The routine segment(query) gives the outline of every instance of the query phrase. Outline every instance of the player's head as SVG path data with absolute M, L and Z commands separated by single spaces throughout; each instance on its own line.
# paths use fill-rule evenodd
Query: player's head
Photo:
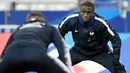
M 29 21 L 37 19 L 42 21 L 46 20 L 45 19 L 41 12 L 31 12 L 27 15 L 26 20 L 27 21 Z
M 95 10 L 94 5 L 92 2 L 85 1 L 87 2 L 82 3 L 80 7 L 80 14 L 82 18 L 84 21 L 88 21 L 94 14 L 94 8 Z

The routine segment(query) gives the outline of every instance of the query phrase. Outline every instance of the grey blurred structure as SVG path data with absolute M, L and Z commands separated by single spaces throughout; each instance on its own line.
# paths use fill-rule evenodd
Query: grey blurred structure
M 123 18 L 126 18 L 127 16 L 127 11 L 130 11 L 130 2 L 127 0 L 121 0 L 120 2 L 119 0 L 119 4 L 118 2 L 121 13 L 121 17 Z
M 128 32 L 128 25 L 130 25 L 126 22 L 128 22 L 127 17 L 127 12 L 130 11 L 130 1 L 128 0 L 120 0 L 118 4 L 119 5 L 120 15 L 124 20 L 125 30 L 125 32 Z
M 107 6 L 111 6 L 115 4 L 119 6 L 118 7 L 120 11 L 120 15 L 123 19 L 127 18 L 127 12 L 130 11 L 130 1 L 128 0 L 0 0 L 0 11 L 5 11 L 6 13 L 5 20 L 7 21 L 5 21 L 7 25 L 9 23 L 10 15 L 9 11 L 11 10 L 20 11 L 29 11 L 27 10 L 32 11 L 66 11 L 76 9 L 80 6 L 80 4 L 84 2 L 84 1 L 88 1 L 92 2 L 96 5 L 100 5 L 101 7 L 104 6 L 104 7 Z
M 10 11 L 9 13 L 10 10 L 21 11 L 29 11 L 27 10 L 32 11 L 64 11 L 71 10 L 77 8 L 78 4 L 78 0 L 0 0 L 0 11 L 5 11 L 5 20 L 6 24 L 8 24 L 10 19 Z
M 77 7 L 78 0 L 1 0 L 0 3 L 0 10 L 8 10 L 12 9 L 19 10 L 51 10 L 49 11 L 53 10 L 51 11 L 56 10 L 69 10 L 73 9 Z
M 61 10 L 63 11 L 64 9 L 65 11 L 67 10 L 71 10 L 79 7 L 79 5 L 85 1 L 89 1 L 94 3 L 97 4 L 103 5 L 104 4 L 108 5 L 109 4 L 116 4 L 118 3 L 120 9 L 123 10 L 130 10 L 130 1 L 126 0 L 1 0 L 0 3 L 0 11 L 5 10 L 3 11 L 14 10 L 33 10 L 31 11 L 36 10 L 41 10 L 39 11 L 43 10 L 41 11 L 48 10 L 50 11 L 53 10 L 51 11 L 58 10 L 56 11 Z

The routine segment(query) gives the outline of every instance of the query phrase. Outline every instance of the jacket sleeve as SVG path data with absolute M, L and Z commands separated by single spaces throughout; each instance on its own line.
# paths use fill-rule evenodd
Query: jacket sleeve
M 121 44 L 121 40 L 118 33 L 114 30 L 116 29 L 112 29 L 110 25 L 106 22 L 105 21 L 101 28 L 102 32 L 101 30 L 102 34 L 101 34 L 104 39 L 108 41 L 111 41 L 113 49 L 113 54 L 112 52 L 113 55 L 116 59 L 117 60 L 121 59 L 120 58 L 120 52 Z
M 65 42 L 64 41 L 63 37 L 61 36 L 59 31 L 57 31 L 59 30 L 55 28 L 53 31 L 53 42 L 58 50 L 59 55 L 59 59 L 67 66 L 70 68 L 71 68 L 71 64 L 72 66 L 71 62 L 69 50 L 67 47 Z
M 4 49 L 1 55 L 1 58 L 3 58 L 4 54 L 7 49 L 8 46 L 12 43 L 14 36 L 17 32 L 18 31 L 20 26 L 11 34 L 11 35 L 8 40 Z
M 58 27 L 59 30 L 63 38 L 64 36 L 65 38 L 66 33 L 67 33 L 71 30 L 71 26 L 69 22 L 69 19 L 65 18 Z

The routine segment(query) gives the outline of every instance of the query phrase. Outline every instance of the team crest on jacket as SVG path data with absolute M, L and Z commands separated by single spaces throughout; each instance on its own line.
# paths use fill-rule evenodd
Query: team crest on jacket
M 92 36 L 95 34 L 94 31 L 90 31 L 89 35 L 90 34 Z

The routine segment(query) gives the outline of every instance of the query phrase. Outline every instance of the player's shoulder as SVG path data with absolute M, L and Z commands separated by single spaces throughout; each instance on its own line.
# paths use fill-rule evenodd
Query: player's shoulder
M 74 13 L 69 15 L 64 18 L 64 21 L 71 20 L 76 20 L 74 19 L 78 18 L 79 14 L 78 12 L 76 13 Z
M 53 25 L 49 24 L 50 25 L 47 25 L 49 29 L 56 30 L 57 29 L 57 25 Z
M 97 14 L 95 14 L 95 20 L 98 24 L 102 24 L 107 25 L 107 20 L 103 17 Z

